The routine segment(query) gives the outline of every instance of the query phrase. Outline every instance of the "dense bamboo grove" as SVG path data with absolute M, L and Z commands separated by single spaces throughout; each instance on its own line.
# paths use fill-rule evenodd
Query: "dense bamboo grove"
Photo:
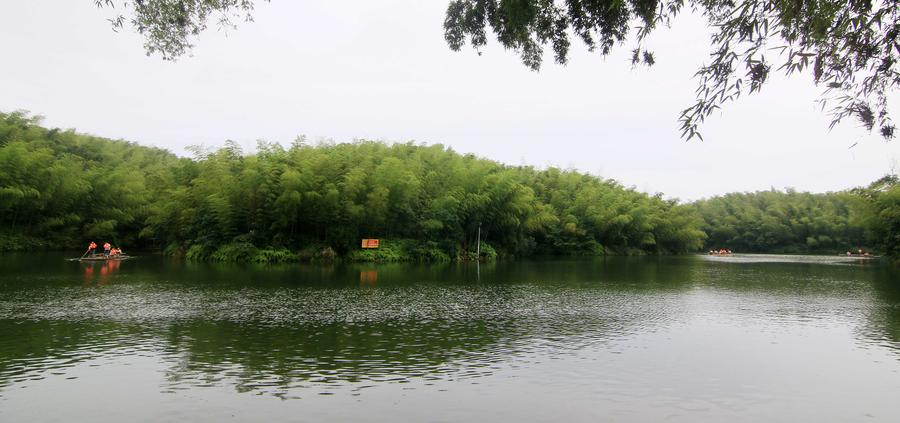
M 772 190 L 750 193 L 733 193 L 696 202 L 693 206 L 704 219 L 703 229 L 708 235 L 707 245 L 711 248 L 725 248 L 745 252 L 784 252 L 789 253 L 812 252 L 831 252 L 849 249 L 867 248 L 868 239 L 866 234 L 865 219 L 856 197 L 850 192 L 815 194 L 790 190 L 786 192 Z
M 895 175 L 888 175 L 874 182 L 867 187 L 854 189 L 853 193 L 860 199 L 864 222 L 870 242 L 884 253 L 896 257 L 900 257 L 900 179 Z
M 706 248 L 724 248 L 744 252 L 797 253 L 833 253 L 853 250 L 876 251 L 893 255 L 900 253 L 900 185 L 896 176 L 887 176 L 867 187 L 838 192 L 819 194 L 789 190 L 785 192 L 773 190 L 750 193 L 732 193 L 695 202 L 691 205 L 704 221 L 702 228 L 707 235 Z
M 897 226 L 872 224 L 881 217 L 874 207 L 886 195 L 881 188 L 859 193 L 822 194 L 780 193 L 733 194 L 688 205 L 635 191 L 610 180 L 571 171 L 508 166 L 456 152 L 442 146 L 369 142 L 311 145 L 299 138 L 288 148 L 260 141 L 256 154 L 244 154 L 234 142 L 214 151 L 194 149 L 194 159 L 178 158 L 167 151 L 40 126 L 40 122 L 22 113 L 0 114 L 0 250 L 77 249 L 94 239 L 130 248 L 152 248 L 194 259 L 275 261 L 340 257 L 355 260 L 438 260 L 473 259 L 477 234 L 481 226 L 483 258 L 548 254 L 666 254 L 698 251 L 706 245 L 748 251 L 832 251 L 859 245 L 886 245 Z M 379 251 L 359 251 L 360 238 L 379 238 L 385 242 Z M 896 179 L 892 199 L 887 211 L 896 214 Z
M 261 248 L 267 251 L 266 259 L 278 259 L 287 251 L 306 250 L 313 255 L 329 249 L 342 255 L 355 251 L 361 237 L 387 239 L 383 254 L 391 254 L 391 248 L 402 249 L 395 258 L 451 259 L 471 254 L 480 224 L 486 254 L 528 255 L 532 254 L 677 253 L 699 249 L 703 239 L 698 220 L 684 206 L 622 187 L 616 182 L 569 171 L 505 166 L 469 155 L 461 155 L 439 145 L 387 144 L 374 142 L 310 145 L 298 140 L 287 149 L 261 141 L 255 154 L 243 154 L 233 142 L 213 152 L 196 151 L 194 160 L 177 158 L 165 151 L 63 131 L 43 129 L 37 121 L 16 113 L 3 115 L 0 130 L 0 187 L 4 249 L 39 247 L 74 248 L 93 240 L 109 240 L 118 245 L 159 248 L 197 258 L 258 259 Z
M 0 229 L 0 250 L 40 248 L 78 248 L 87 239 L 111 238 L 127 246 L 139 242 L 139 235 L 154 212 L 152 204 L 163 196 L 167 186 L 175 181 L 179 169 L 189 161 L 179 159 L 164 150 L 142 147 L 132 143 L 108 140 L 56 129 L 46 129 L 38 125 L 38 121 L 20 113 L 0 114 Z

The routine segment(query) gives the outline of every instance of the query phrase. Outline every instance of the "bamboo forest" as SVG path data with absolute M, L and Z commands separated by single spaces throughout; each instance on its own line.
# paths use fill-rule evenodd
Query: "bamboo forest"
M 793 189 L 732 193 L 688 203 L 639 191 L 618 181 L 573 170 L 506 165 L 439 145 L 366 141 L 312 143 L 300 136 L 287 147 L 261 140 L 251 155 L 229 140 L 220 148 L 189 147 L 193 157 L 179 157 L 167 150 L 42 126 L 41 119 L 24 112 L 0 113 L 0 251 L 78 249 L 93 240 L 109 240 L 126 248 L 157 251 L 200 261 L 265 262 L 337 260 L 360 261 L 459 261 L 549 255 L 667 255 L 726 248 L 740 252 L 837 253 L 864 248 L 887 255 L 900 255 L 900 180 L 891 174 L 869 185 L 825 193 L 798 192 Z M 382 249 L 358 249 L 361 238 L 382 238 Z

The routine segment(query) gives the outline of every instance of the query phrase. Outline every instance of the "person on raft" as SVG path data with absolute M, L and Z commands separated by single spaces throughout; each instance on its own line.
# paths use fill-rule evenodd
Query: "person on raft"
M 110 255 L 111 248 L 111 244 L 107 242 L 103 244 L 104 252 L 105 255 L 108 256 Z
M 91 241 L 88 248 L 88 254 L 92 255 L 94 254 L 97 247 L 97 245 L 95 242 Z

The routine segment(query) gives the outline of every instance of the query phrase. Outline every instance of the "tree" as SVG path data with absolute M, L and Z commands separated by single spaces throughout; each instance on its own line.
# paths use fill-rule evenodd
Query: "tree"
M 900 9 L 898 0 L 450 0 L 444 23 L 445 39 L 451 49 L 458 52 L 467 42 L 477 49 L 487 44 L 489 29 L 502 46 L 518 53 L 526 66 L 537 71 L 541 67 L 545 47 L 551 47 L 556 63 L 567 64 L 573 36 L 591 50 L 607 56 L 615 46 L 632 40 L 632 64 L 654 65 L 656 58 L 642 43 L 655 29 L 666 25 L 687 7 L 703 14 L 716 31 L 711 40 L 711 62 L 700 67 L 696 74 L 699 82 L 695 102 L 681 112 L 679 119 L 683 138 L 702 138 L 698 126 L 716 109 L 746 93 L 759 92 L 773 70 L 790 75 L 810 70 L 816 84 L 825 88 L 820 103 L 832 115 L 831 128 L 847 117 L 856 117 L 869 131 L 876 129 L 886 139 L 893 139 L 895 129 L 888 110 L 887 96 L 900 85 Z M 191 39 L 207 28 L 207 22 L 214 17 L 220 26 L 233 28 L 235 19 L 252 20 L 254 0 L 138 0 L 132 1 L 94 0 L 97 6 L 114 8 L 118 4 L 132 12 L 129 20 L 122 13 L 111 19 L 114 29 L 122 29 L 127 22 L 144 37 L 147 54 L 159 53 L 164 59 L 174 60 L 191 49 Z
M 95 5 L 101 8 L 106 7 L 115 9 L 118 2 L 121 10 L 131 9 L 131 19 L 126 19 L 124 14 L 120 13 L 110 20 L 114 30 L 123 29 L 127 21 L 145 40 L 144 46 L 148 55 L 158 53 L 166 60 L 173 60 L 187 53 L 193 46 L 191 38 L 196 36 L 207 28 L 209 19 L 214 18 L 220 27 L 235 28 L 234 20 L 251 21 L 255 0 L 135 0 L 131 2 L 110 0 L 94 0 Z
M 541 67 L 544 47 L 550 45 L 557 63 L 566 64 L 573 34 L 591 50 L 598 50 L 605 56 L 616 45 L 633 38 L 632 64 L 654 65 L 654 55 L 641 44 L 654 29 L 666 24 L 687 6 L 702 13 L 716 30 L 712 38 L 711 62 L 700 67 L 696 75 L 699 80 L 696 103 L 682 111 L 680 119 L 683 138 L 701 137 L 697 127 L 715 110 L 746 93 L 759 92 L 773 69 L 789 75 L 811 69 L 816 84 L 825 86 L 821 107 L 831 107 L 832 127 L 846 117 L 856 117 L 869 131 L 876 127 L 884 138 L 893 139 L 895 129 L 888 112 L 887 95 L 900 85 L 900 12 L 896 0 L 566 0 L 451 0 L 444 23 L 445 38 L 451 49 L 459 51 L 468 41 L 476 49 L 488 43 L 487 28 L 493 32 L 500 44 L 519 53 L 525 65 L 535 70 Z

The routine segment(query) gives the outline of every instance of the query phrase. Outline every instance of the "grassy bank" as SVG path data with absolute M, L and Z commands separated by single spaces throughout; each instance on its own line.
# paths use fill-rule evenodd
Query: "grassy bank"
M 171 245 L 164 250 L 164 254 L 183 257 L 188 260 L 235 263 L 278 263 L 301 262 L 330 262 L 334 261 L 370 263 L 475 261 L 478 257 L 475 251 L 460 250 L 447 252 L 434 242 L 402 239 L 400 240 L 382 240 L 378 249 L 342 249 L 320 244 L 313 244 L 296 250 L 280 247 L 258 247 L 248 242 L 234 242 L 218 247 L 212 247 L 196 244 L 188 246 Z M 494 261 L 500 256 L 490 244 L 482 243 L 480 261 Z

